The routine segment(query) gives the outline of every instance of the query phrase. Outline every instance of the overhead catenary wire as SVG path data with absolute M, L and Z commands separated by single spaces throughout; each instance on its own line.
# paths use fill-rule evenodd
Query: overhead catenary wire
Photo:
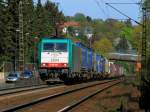
M 100 10 L 101 10 L 105 17 L 106 16 L 107 18 L 107 15 L 103 8 L 101 6 L 98 0 L 94 0 L 94 1 L 97 5 Z
M 116 3 L 110 2 L 105 4 L 135 4 L 139 5 L 142 4 L 138 2 L 134 3 Z
M 105 8 L 107 12 L 108 18 L 110 18 L 109 12 L 109 8 L 108 7 L 103 0 L 102 0 L 105 5 Z
M 143 25 L 141 23 L 135 20 L 127 15 L 116 8 L 109 4 L 112 4 L 110 3 L 106 3 L 106 5 L 110 6 L 112 8 L 122 15 L 128 18 L 136 23 L 140 25 Z
M 102 4 L 105 4 L 102 6 L 105 6 L 105 8 L 107 11 L 106 10 L 107 14 L 106 12 L 107 18 L 109 18 L 109 11 L 107 5 L 106 6 L 104 0 L 100 0 Z M 104 11 L 105 11 L 105 10 L 104 9 Z

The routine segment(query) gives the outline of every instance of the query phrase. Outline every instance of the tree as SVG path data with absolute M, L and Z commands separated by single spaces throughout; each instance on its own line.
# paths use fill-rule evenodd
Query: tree
M 60 23 L 64 21 L 64 17 L 63 13 L 58 10 L 58 6 L 55 4 L 49 1 L 47 1 L 44 5 L 44 7 L 41 3 L 40 0 L 39 1 L 37 7 L 35 9 L 35 15 L 34 28 L 35 36 L 36 36 L 40 38 L 45 37 L 49 37 L 51 35 L 55 35 L 56 31 L 56 29 Z
M 137 50 L 137 51 L 140 55 L 141 51 L 141 45 L 142 31 L 142 27 L 138 25 L 139 26 L 134 26 L 133 30 L 133 34 L 132 39 L 133 37 L 132 41 L 133 39 L 132 43 L 132 47 Z
M 59 31 L 59 27 L 65 20 L 65 18 L 62 12 L 58 10 L 58 6 L 56 4 L 49 1 L 47 1 L 44 6 L 45 10 L 46 10 L 46 14 L 47 16 L 45 20 L 47 22 L 45 22 L 47 26 L 47 33 L 50 33 L 46 35 L 53 35 L 51 34 L 56 35 L 56 33 L 62 33 L 60 32 Z
M 74 16 L 74 20 L 78 22 L 82 22 L 86 21 L 86 18 L 84 14 L 80 13 L 76 13 Z
M 149 7 L 150 5 L 150 1 L 149 0 L 145 0 L 144 2 L 144 6 L 147 7 Z
M 86 18 L 88 22 L 92 22 L 92 18 L 89 16 L 86 17 Z
M 125 35 L 124 37 L 120 38 L 120 40 L 116 47 L 116 49 L 118 52 L 127 53 L 127 52 L 129 48 L 128 42 L 126 38 L 125 39 Z
M 131 19 L 127 19 L 125 22 L 125 23 L 127 26 L 128 27 L 132 27 L 132 24 Z
M 33 22 L 35 21 L 34 18 L 34 8 L 33 1 L 31 0 L 27 0 L 24 2 L 23 9 L 23 15 L 24 19 L 23 17 L 24 25 L 24 47 L 25 59 L 25 63 L 33 62 L 34 58 L 33 60 L 34 55 L 33 57 L 34 53 L 33 55 L 34 46 L 33 41 L 34 43 L 34 38 L 33 38 L 34 36 L 33 31 L 34 33 Z
M 133 28 L 132 27 L 128 27 L 128 25 L 125 27 L 124 27 L 120 33 L 121 38 L 122 37 L 125 37 L 128 41 L 132 42 L 133 40 L 132 36 L 133 38 Z
M 46 35 L 48 36 L 49 35 L 55 35 L 56 31 L 55 33 L 56 22 L 58 18 L 57 19 L 58 11 L 54 3 L 52 3 L 49 1 L 47 1 L 44 6 L 45 10 L 45 12 L 47 16 L 45 19 L 45 24 L 47 24 L 47 29 L 45 29 L 47 33 Z
M 41 0 L 38 0 L 38 2 L 37 6 L 33 5 L 33 1 L 31 0 L 22 0 L 23 4 L 23 19 L 24 41 L 25 61 L 25 63 L 29 62 L 33 62 L 34 52 L 33 54 L 35 45 L 33 44 L 35 40 L 34 37 L 38 37 L 39 39 L 43 37 L 48 37 L 53 34 L 55 33 L 56 25 L 59 25 L 56 23 L 60 23 L 65 20 L 65 18 L 62 12 L 58 10 L 58 6 L 57 5 L 53 3 L 48 1 L 43 5 L 41 4 Z M 16 29 L 17 31 L 19 28 L 19 1 L 21 0 L 6 0 L 4 1 L 9 3 L 8 4 L 8 5 L 1 4 L 3 3 L 1 2 L 5 0 L 1 0 L 0 1 L 0 48 L 0 66 L 3 61 L 12 61 L 15 59 L 14 58 L 19 56 L 19 43 L 18 39 L 19 37 L 19 31 L 17 35 Z
M 97 53 L 98 53 L 106 57 L 110 56 L 107 54 L 113 51 L 113 49 L 111 41 L 106 38 L 103 38 L 98 41 L 95 41 L 93 45 L 93 47 Z
M 4 13 L 5 13 L 5 7 L 4 4 L 2 4 L 2 0 L 0 0 L 0 25 L 1 27 L 0 27 L 0 42 L 4 42 L 0 44 L 0 56 L 1 58 L 0 58 L 0 66 L 1 65 L 3 60 L 5 60 L 5 57 L 4 54 L 5 54 L 5 43 L 6 41 L 4 37 L 4 33 L 6 29 L 4 22 L 5 21 L 5 16 L 4 16 Z M 5 41 L 4 40 L 5 40 Z
M 41 0 L 38 0 L 38 3 L 36 7 L 35 8 L 34 15 L 33 28 L 34 26 L 33 32 L 34 30 L 34 37 L 38 37 L 39 38 L 44 37 L 44 32 L 43 31 L 44 27 L 43 22 L 44 22 L 43 17 L 45 17 L 44 14 L 44 8 L 42 7 Z
M 15 55 L 14 51 L 15 52 L 14 46 L 15 48 L 15 40 L 16 42 L 14 35 L 15 35 L 14 30 L 15 32 L 15 24 L 13 16 L 10 14 L 14 13 L 14 10 L 9 10 L 11 9 L 11 5 L 12 1 L 11 3 L 9 2 L 8 6 L 1 4 L 1 1 L 0 4 L 0 27 L 1 25 L 0 30 L 0 43 L 1 41 L 0 46 L 0 64 L 5 61 L 12 61 L 12 60 Z

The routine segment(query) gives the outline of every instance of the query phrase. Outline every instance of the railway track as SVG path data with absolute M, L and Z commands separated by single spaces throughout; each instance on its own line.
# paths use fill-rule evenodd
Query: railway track
M 97 94 L 106 90 L 122 82 L 123 81 L 119 81 L 117 82 L 102 89 L 99 89 L 95 91 L 90 94 L 89 94 L 86 96 L 78 100 L 77 101 L 70 104 L 57 111 L 58 112 L 65 112 L 69 111 L 75 107 L 79 105 L 83 102 L 96 95 Z
M 25 86 L 27 85 L 23 86 L 19 86 L 13 87 L 8 87 L 0 89 L 0 91 L 4 91 L 13 89 L 17 89 L 29 87 L 35 86 L 36 87 L 37 86 L 44 85 L 46 84 L 34 84 L 36 85 L 27 86 L 29 85 Z
M 1 90 L 0 91 L 0 96 L 12 94 L 26 91 L 31 90 L 33 90 L 42 88 L 49 87 L 45 84 L 37 86 L 24 87 L 14 88 L 7 89 Z
M 21 105 L 16 105 L 12 107 L 6 108 L 0 111 L 5 112 L 22 111 L 28 112 L 29 111 L 40 111 L 35 109 L 39 109 L 42 104 L 45 107 L 51 107 L 56 109 L 49 110 L 50 112 L 53 111 L 63 112 L 67 111 L 72 108 L 79 104 L 85 100 L 105 90 L 115 85 L 120 83 L 123 80 L 117 79 L 113 80 L 105 81 L 101 82 L 92 84 L 87 84 L 83 86 L 79 86 L 74 88 L 65 90 L 65 91 L 54 94 L 47 96 L 39 98 L 35 100 L 33 100 L 27 103 L 19 104 Z M 63 99 L 67 97 L 65 96 L 70 97 L 70 100 L 72 100 L 68 102 L 72 102 L 67 105 L 68 103 L 65 104 L 64 107 L 57 105 L 57 106 L 53 104 L 57 103 L 64 103 L 62 102 L 67 100 Z M 81 100 L 75 100 L 71 98 L 75 97 L 76 97 L 76 93 L 79 98 L 76 98 Z M 78 95 L 82 93 L 85 93 L 82 95 Z M 46 103 L 47 106 L 44 105 Z M 89 93 L 88 95 L 86 94 Z M 55 103 L 53 103 L 54 101 Z M 95 89 L 96 88 L 98 89 Z
M 30 91 L 34 91 L 35 90 L 48 88 L 58 86 L 63 84 L 55 84 L 51 85 L 43 84 L 41 85 L 32 86 L 26 87 L 24 87 L 20 88 L 22 87 L 17 88 L 9 89 L 0 90 L 0 98 L 2 96 L 15 94 L 18 93 L 20 93 Z

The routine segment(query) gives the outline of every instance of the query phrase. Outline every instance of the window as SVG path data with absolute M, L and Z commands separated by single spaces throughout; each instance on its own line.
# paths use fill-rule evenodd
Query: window
M 44 51 L 54 51 L 54 46 L 55 48 L 54 43 L 44 43 L 43 48 Z
M 59 52 L 67 52 L 67 44 L 65 43 L 44 43 L 43 48 L 44 51 Z
M 9 74 L 9 77 L 17 77 L 17 74 Z
M 65 43 L 56 43 L 55 46 L 55 51 L 62 52 L 67 52 L 67 44 Z

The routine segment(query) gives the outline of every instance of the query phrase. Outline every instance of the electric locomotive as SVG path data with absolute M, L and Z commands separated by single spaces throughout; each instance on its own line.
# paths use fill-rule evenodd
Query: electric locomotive
M 62 75 L 60 74 L 65 74 L 67 75 L 69 71 L 68 70 L 70 69 L 68 69 L 70 65 L 69 61 L 71 56 L 69 55 L 71 55 L 68 51 L 72 49 L 69 47 L 71 43 L 72 42 L 68 39 L 55 39 L 43 38 L 40 42 L 38 46 L 38 58 L 39 68 L 39 73 L 41 77 L 42 80 L 53 79 L 57 79 Z

